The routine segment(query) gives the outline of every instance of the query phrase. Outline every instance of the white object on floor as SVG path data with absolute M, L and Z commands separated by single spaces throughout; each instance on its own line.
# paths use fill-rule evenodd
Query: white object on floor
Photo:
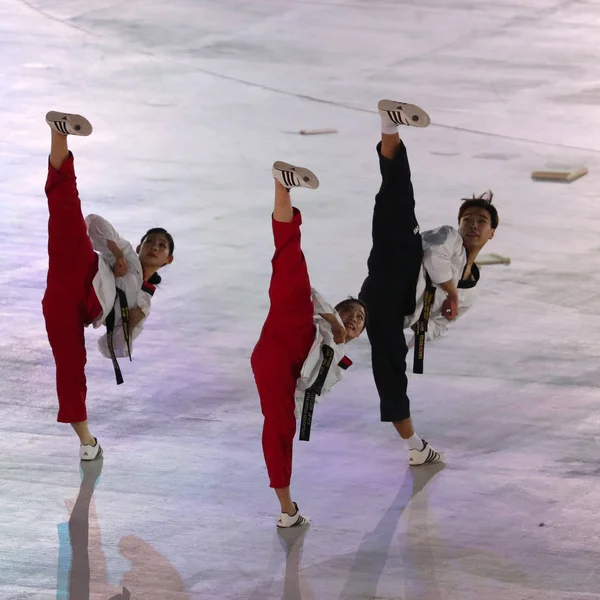
M 535 181 L 560 182 L 569 183 L 587 174 L 589 170 L 585 167 L 580 167 L 578 168 L 572 168 L 552 169 L 533 171 L 530 177 Z
M 494 253 L 487 254 L 483 254 L 478 256 L 475 262 L 478 266 L 490 265 L 499 264 L 509 265 L 511 263 L 511 259 L 502 255 Z
M 299 131 L 299 134 L 304 135 L 316 135 L 329 134 L 333 134 L 338 132 L 338 130 L 333 128 L 329 129 L 325 128 L 327 129 L 304 129 Z

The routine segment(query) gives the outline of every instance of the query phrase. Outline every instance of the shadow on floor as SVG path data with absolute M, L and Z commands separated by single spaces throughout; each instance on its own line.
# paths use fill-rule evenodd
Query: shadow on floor
M 377 597 L 377 588 L 388 558 L 392 541 L 394 537 L 400 518 L 409 504 L 445 466 L 441 463 L 414 468 L 409 468 L 398 493 L 373 531 L 365 535 L 356 553 L 350 571 L 350 575 L 339 598 L 345 600 L 353 598 L 369 599 Z
M 65 501 L 70 514 L 69 521 L 58 526 L 60 544 L 59 549 L 57 600 L 191 600 L 185 591 L 182 579 L 174 566 L 148 543 L 133 535 L 123 537 L 119 543 L 119 552 L 131 562 L 131 567 L 124 575 L 119 586 L 109 585 L 106 558 L 102 548 L 100 525 L 94 506 L 93 495 L 103 468 L 103 458 L 81 464 L 82 481 L 76 501 Z
M 300 565 L 305 537 L 310 527 L 302 526 L 304 527 L 285 529 L 278 529 L 277 534 L 282 547 L 285 551 L 286 557 L 284 584 L 284 588 L 282 600 L 316 600 L 309 587 L 306 579 L 302 578 L 300 570 Z

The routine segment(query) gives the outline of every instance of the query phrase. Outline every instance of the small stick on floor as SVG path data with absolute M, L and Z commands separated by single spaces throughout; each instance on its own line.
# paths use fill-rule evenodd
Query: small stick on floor
M 476 258 L 475 263 L 479 266 L 499 264 L 509 265 L 511 263 L 511 259 L 508 257 L 493 253 L 488 254 L 482 254 Z
M 304 129 L 298 132 L 302 135 L 316 135 L 329 134 L 333 134 L 338 132 L 337 129 Z
M 569 183 L 578 179 L 588 173 L 588 169 L 584 167 L 579 168 L 567 169 L 558 170 L 560 169 L 541 170 L 532 172 L 531 177 L 534 181 L 565 182 Z

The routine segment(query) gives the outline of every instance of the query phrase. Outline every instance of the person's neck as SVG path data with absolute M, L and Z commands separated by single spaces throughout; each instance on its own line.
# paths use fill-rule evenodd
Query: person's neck
M 465 247 L 467 255 L 467 262 L 463 274 L 463 278 L 466 280 L 470 280 L 472 276 L 472 268 L 475 263 L 477 257 L 481 250 L 481 248 L 474 249 L 470 250 Z
M 144 281 L 148 281 L 157 271 L 158 269 L 151 267 L 147 267 L 143 266 L 143 275 Z
M 465 248 L 467 255 L 467 266 L 470 270 L 473 265 L 474 264 L 475 264 L 476 259 L 479 254 L 481 250 L 481 248 L 473 249 L 469 249 Z

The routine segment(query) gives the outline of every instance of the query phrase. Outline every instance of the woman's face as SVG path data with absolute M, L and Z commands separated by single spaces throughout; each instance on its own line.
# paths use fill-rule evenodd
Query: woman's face
M 340 309 L 338 313 L 345 327 L 347 334 L 347 342 L 356 338 L 363 332 L 365 322 L 365 310 L 359 303 L 350 303 Z
M 142 243 L 137 249 L 140 261 L 144 267 L 151 267 L 158 269 L 166 264 L 170 264 L 173 260 L 173 256 L 169 256 L 169 242 L 166 236 L 161 233 L 151 233 L 146 237 Z

